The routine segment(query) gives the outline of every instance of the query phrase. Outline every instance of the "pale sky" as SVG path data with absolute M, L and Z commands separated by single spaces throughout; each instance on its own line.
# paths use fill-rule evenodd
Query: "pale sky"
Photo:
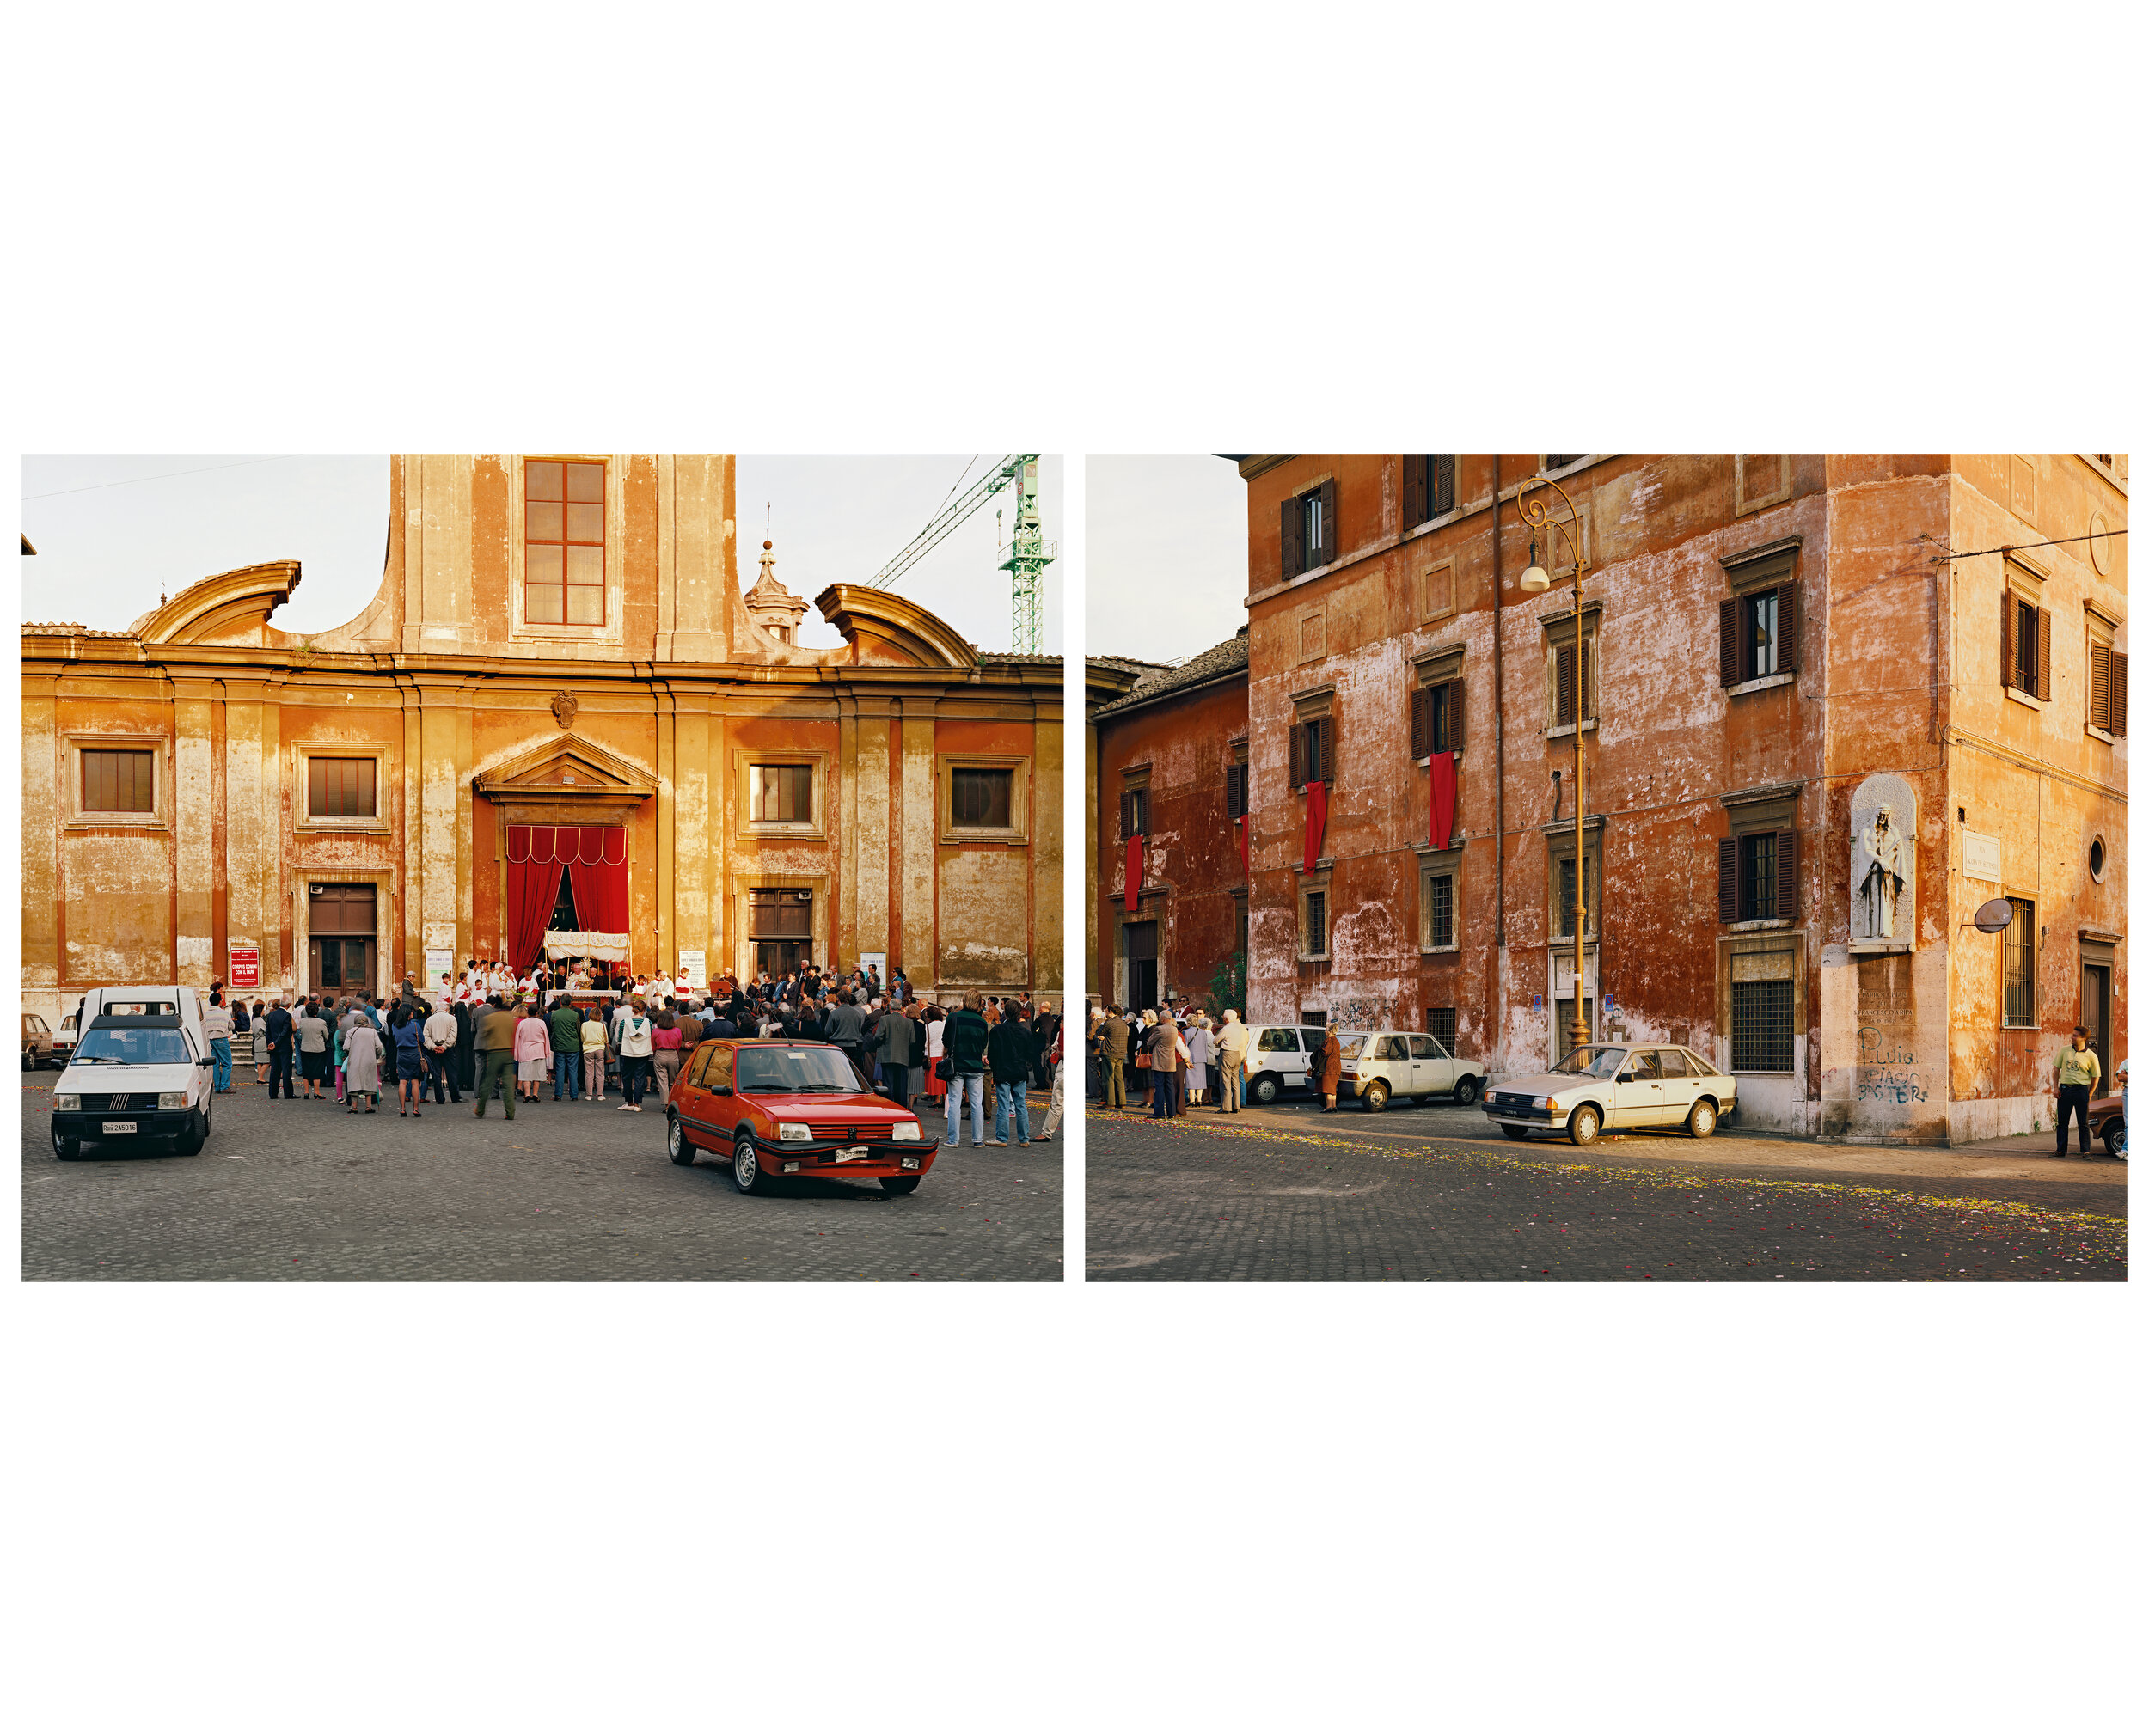
M 1234 464 L 1207 454 L 1154 456 L 1090 456 L 1086 460 L 1087 653 L 1172 661 L 1197 654 L 1233 635 L 1246 620 L 1246 486 Z
M 387 456 L 25 456 L 21 528 L 40 553 L 21 561 L 21 620 L 74 620 L 93 627 L 122 629 L 159 600 L 210 574 L 267 560 L 295 557 L 303 564 L 301 585 L 272 619 L 283 630 L 309 633 L 340 626 L 363 612 L 380 584 L 387 537 Z M 863 583 L 910 541 L 951 496 L 967 456 L 740 457 L 738 462 L 739 583 L 750 588 L 758 575 L 765 503 L 772 514 L 778 580 L 809 602 L 830 582 Z M 995 548 L 1010 537 L 1013 486 L 979 510 L 893 586 L 988 652 L 1012 648 L 1011 576 L 995 570 Z M 1056 564 L 1044 572 L 1043 651 L 1062 653 L 1064 584 Z M 1059 538 L 1063 464 L 1049 454 L 1040 465 L 1040 505 L 1045 536 Z M 841 639 L 810 608 L 799 636 L 805 645 L 839 645 Z M 1002 455 L 987 452 L 969 463 L 964 488 Z

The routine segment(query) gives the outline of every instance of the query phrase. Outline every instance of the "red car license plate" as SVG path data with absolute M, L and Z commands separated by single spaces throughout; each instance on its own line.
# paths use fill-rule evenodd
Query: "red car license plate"
M 138 1123 L 132 1121 L 119 1122 L 106 1122 L 101 1124 L 101 1131 L 107 1134 L 133 1134 L 138 1131 Z
M 837 1149 L 834 1159 L 838 1162 L 860 1161 L 866 1160 L 870 1153 L 866 1146 L 854 1146 Z

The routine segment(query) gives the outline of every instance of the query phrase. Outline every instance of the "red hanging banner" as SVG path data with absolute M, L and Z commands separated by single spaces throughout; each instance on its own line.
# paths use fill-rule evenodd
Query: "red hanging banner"
M 1450 751 L 1430 755 L 1430 841 L 1433 848 L 1444 851 L 1448 848 L 1454 828 L 1456 782 L 1454 755 Z
M 1327 808 L 1325 781 L 1314 780 L 1307 785 L 1307 824 L 1304 851 L 1304 869 L 1310 873 L 1316 869 L 1324 837 Z
M 1127 839 L 1125 886 L 1125 910 L 1130 914 L 1135 914 L 1138 909 L 1142 870 L 1142 839 L 1139 834 Z
M 1242 862 L 1242 868 L 1249 882 L 1251 877 L 1250 854 L 1250 832 L 1247 816 L 1240 816 L 1234 822 L 1239 832 L 1239 844 Z

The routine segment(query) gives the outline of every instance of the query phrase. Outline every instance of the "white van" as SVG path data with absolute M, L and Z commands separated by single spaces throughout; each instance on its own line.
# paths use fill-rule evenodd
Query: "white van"
M 1308 1067 L 1327 1034 L 1324 1028 L 1251 1024 L 1246 1060 L 1246 1101 L 1258 1104 L 1273 1103 L 1285 1091 L 1309 1090 Z
M 52 1143 L 57 1157 L 75 1158 L 85 1143 L 136 1144 L 152 1140 L 170 1140 L 181 1155 L 199 1152 L 210 1132 L 213 1061 L 203 1034 L 201 998 L 195 989 L 171 985 L 91 989 L 84 995 L 77 1013 L 78 1039 L 52 1093 Z

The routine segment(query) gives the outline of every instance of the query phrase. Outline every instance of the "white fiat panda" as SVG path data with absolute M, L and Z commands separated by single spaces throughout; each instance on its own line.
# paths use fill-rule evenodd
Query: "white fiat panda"
M 136 1147 L 150 1141 L 168 1141 L 183 1156 L 199 1153 L 210 1133 L 212 1061 L 203 1034 L 199 996 L 190 987 L 156 986 L 93 989 L 85 995 L 78 1014 L 79 1038 L 53 1091 L 51 1139 L 56 1157 L 74 1159 L 86 1144 L 106 1142 Z

